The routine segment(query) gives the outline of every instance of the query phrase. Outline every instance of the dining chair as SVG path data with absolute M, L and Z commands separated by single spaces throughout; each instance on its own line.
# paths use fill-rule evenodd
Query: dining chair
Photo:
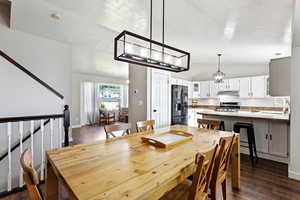
M 185 180 L 169 192 L 163 196 L 160 200 L 206 200 L 208 197 L 208 192 L 210 184 L 210 182 L 218 149 L 218 145 L 214 145 L 216 146 L 209 151 L 203 154 L 202 153 L 198 153 L 197 152 L 195 161 L 196 169 L 196 170 L 194 174 L 192 182 L 191 181 L 187 179 Z
M 136 124 L 137 132 L 141 132 L 149 130 L 153 130 L 154 129 L 155 121 L 156 120 L 148 120 L 144 121 L 138 121 Z
M 118 137 L 113 133 L 119 131 L 123 131 L 122 136 L 124 136 L 130 134 L 131 126 L 130 122 L 125 124 L 109 125 L 107 125 L 104 127 L 106 135 L 106 139 L 108 139 L 111 137 L 109 136 L 116 137 Z
M 20 160 L 21 165 L 23 169 L 23 178 L 27 188 L 28 194 L 30 200 L 41 200 L 43 199 L 42 194 L 39 188 L 38 189 L 39 179 L 37 172 L 32 166 L 32 158 L 31 149 L 26 149 L 22 154 Z
M 204 128 L 209 129 L 218 130 L 220 129 L 221 121 L 214 120 L 202 119 L 197 119 L 198 127 L 199 128 Z
M 236 135 L 231 136 L 233 137 L 225 137 L 220 139 L 219 146 L 220 146 L 218 155 L 216 157 L 215 163 L 212 174 L 212 178 L 210 184 L 210 189 L 211 193 L 210 196 L 212 200 L 216 200 L 217 188 L 217 186 L 221 184 L 222 186 L 222 190 L 223 200 L 226 200 L 226 181 L 227 169 L 228 169 L 234 142 Z

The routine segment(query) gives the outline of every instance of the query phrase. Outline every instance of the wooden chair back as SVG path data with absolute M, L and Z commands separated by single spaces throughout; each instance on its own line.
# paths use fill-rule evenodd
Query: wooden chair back
M 23 169 L 23 178 L 27 188 L 29 197 L 30 200 L 41 200 L 43 199 L 40 191 L 38 187 L 39 182 L 39 178 L 37 173 L 35 169 L 32 166 L 32 158 L 31 149 L 26 149 L 22 154 L 20 160 L 21 165 Z
M 204 128 L 208 129 L 219 130 L 220 128 L 221 122 L 216 120 L 201 119 L 197 119 L 198 127 L 199 128 Z
M 198 153 L 196 155 L 195 163 L 197 167 L 196 166 L 196 171 L 194 175 L 193 174 L 193 179 L 191 189 L 190 191 L 188 200 L 193 200 L 206 199 L 208 196 L 208 192 L 213 169 L 217 152 L 218 150 L 218 145 L 216 145 L 213 149 L 209 151 L 204 154 Z
M 137 132 L 141 132 L 149 130 L 153 130 L 154 129 L 155 121 L 156 120 L 148 120 L 144 121 L 138 121 L 136 124 Z
M 233 137 L 225 137 L 220 139 L 219 146 L 220 146 L 218 155 L 217 155 L 214 167 L 211 183 L 212 184 L 216 185 L 219 181 L 221 183 L 225 178 L 226 180 L 226 173 L 229 166 L 229 164 L 233 148 L 233 146 L 236 135 L 231 136 Z
M 131 126 L 130 122 L 125 124 L 111 125 L 107 125 L 104 127 L 106 135 L 106 139 L 108 139 L 111 137 L 109 136 L 116 137 L 116 134 L 115 136 L 114 132 L 119 131 L 123 131 L 122 136 L 130 134 Z

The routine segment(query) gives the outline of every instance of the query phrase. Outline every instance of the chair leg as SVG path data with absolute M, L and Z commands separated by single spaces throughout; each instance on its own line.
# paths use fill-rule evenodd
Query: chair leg
M 211 194 L 210 198 L 212 199 L 210 200 L 216 200 L 216 191 L 217 193 L 216 188 L 217 190 L 216 185 L 213 185 L 210 189 Z
M 252 165 L 253 168 L 254 164 L 254 160 L 253 153 L 253 148 L 252 143 L 253 145 L 253 140 L 251 132 L 251 130 L 247 129 L 248 144 L 249 148 L 249 152 Z
M 258 159 L 256 147 L 256 143 L 255 138 L 254 128 L 251 129 L 252 133 L 252 137 L 253 143 L 254 151 L 256 158 L 257 161 Z
M 222 190 L 223 200 L 226 200 L 226 178 L 222 183 Z

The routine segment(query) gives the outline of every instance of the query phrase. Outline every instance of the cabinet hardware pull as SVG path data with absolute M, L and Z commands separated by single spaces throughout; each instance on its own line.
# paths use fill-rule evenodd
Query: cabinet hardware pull
M 266 141 L 268 138 L 268 134 L 266 134 L 265 137 Z
M 272 135 L 270 133 L 270 140 L 272 140 Z

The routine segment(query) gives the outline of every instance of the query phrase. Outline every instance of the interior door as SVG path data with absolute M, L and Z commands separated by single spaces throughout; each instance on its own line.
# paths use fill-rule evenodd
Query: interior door
M 171 117 L 171 99 L 170 97 L 171 93 L 169 79 L 170 81 L 170 74 L 171 73 L 160 70 L 152 69 L 152 90 L 151 94 L 152 100 L 151 99 L 152 104 L 151 109 L 151 117 L 154 121 L 155 119 L 156 127 L 162 127 L 170 125 Z

